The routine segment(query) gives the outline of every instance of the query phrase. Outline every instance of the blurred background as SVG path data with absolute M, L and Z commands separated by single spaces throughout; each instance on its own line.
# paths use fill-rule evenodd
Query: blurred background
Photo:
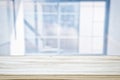
M 119 6 L 120 0 L 0 0 L 0 54 L 1 56 L 6 55 L 120 55 L 120 22 L 120 18 L 119 13 L 120 15 L 120 11 Z

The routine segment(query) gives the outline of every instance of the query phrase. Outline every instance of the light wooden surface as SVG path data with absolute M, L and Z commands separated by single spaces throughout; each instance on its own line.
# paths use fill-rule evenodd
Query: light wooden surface
M 98 75 L 100 76 L 96 75 L 33 75 L 35 76 L 31 75 L 18 75 L 20 76 L 16 75 L 12 76 L 14 75 L 7 75 L 5 76 L 0 76 L 0 80 L 18 80 L 16 79 L 21 80 L 120 80 L 120 76 L 118 75 L 114 76 L 116 75 L 113 76 L 105 75 Z
M 120 56 L 13 56 L 9 57 L 0 57 L 0 80 L 6 79 L 15 79 L 13 80 L 20 79 L 35 79 L 33 80 L 39 79 L 44 80 L 42 79 L 60 80 L 58 79 L 67 80 L 102 80 L 100 79 L 107 80 L 120 80 Z

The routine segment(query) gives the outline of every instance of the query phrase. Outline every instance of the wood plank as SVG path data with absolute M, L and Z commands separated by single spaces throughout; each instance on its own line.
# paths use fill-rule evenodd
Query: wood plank
M 13 80 L 20 79 L 29 79 L 27 80 L 34 79 L 48 79 L 55 80 L 59 79 L 66 80 L 101 80 L 101 79 L 106 80 L 120 80 L 120 56 L 10 56 L 8 57 L 0 57 L 0 80 L 5 79 L 15 79 Z
M 21 80 L 27 80 L 25 79 L 30 80 L 120 80 L 120 76 L 118 75 L 114 76 L 116 75 L 113 76 L 105 75 L 98 75 L 100 76 L 96 75 L 33 75 L 35 76 L 31 75 L 13 75 L 15 76 L 11 75 L 5 75 L 7 76 L 3 75 L 1 77 L 0 75 L 0 80 L 18 80 L 16 79 Z

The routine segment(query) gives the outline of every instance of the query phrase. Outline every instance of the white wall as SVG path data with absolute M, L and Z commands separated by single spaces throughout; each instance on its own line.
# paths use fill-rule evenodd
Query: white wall
M 109 29 L 108 44 L 108 54 L 111 55 L 120 55 L 120 0 L 111 0 L 110 9 L 110 16 L 109 25 Z
M 9 32 L 10 27 L 9 29 L 10 26 L 7 25 L 9 25 L 8 20 L 7 5 L 7 2 L 5 1 L 0 1 L 0 55 L 8 55 L 9 53 L 9 48 L 10 50 L 9 46 L 10 48 L 9 44 L 10 38 L 9 39 L 10 36 L 9 34 L 10 30 Z

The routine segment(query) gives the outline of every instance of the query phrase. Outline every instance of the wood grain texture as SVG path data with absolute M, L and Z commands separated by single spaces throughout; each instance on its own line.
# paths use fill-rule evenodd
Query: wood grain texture
M 22 80 L 25 79 L 31 80 L 29 79 L 36 80 L 46 80 L 44 79 L 51 80 L 87 80 L 102 80 L 100 79 L 107 80 L 120 80 L 120 56 L 11 56 L 9 57 L 0 57 L 0 80 L 9 79 L 13 80 L 22 79 Z
M 112 76 L 108 75 L 1 75 L 0 78 L 0 80 L 120 80 L 120 76 L 118 75 L 110 75 Z

